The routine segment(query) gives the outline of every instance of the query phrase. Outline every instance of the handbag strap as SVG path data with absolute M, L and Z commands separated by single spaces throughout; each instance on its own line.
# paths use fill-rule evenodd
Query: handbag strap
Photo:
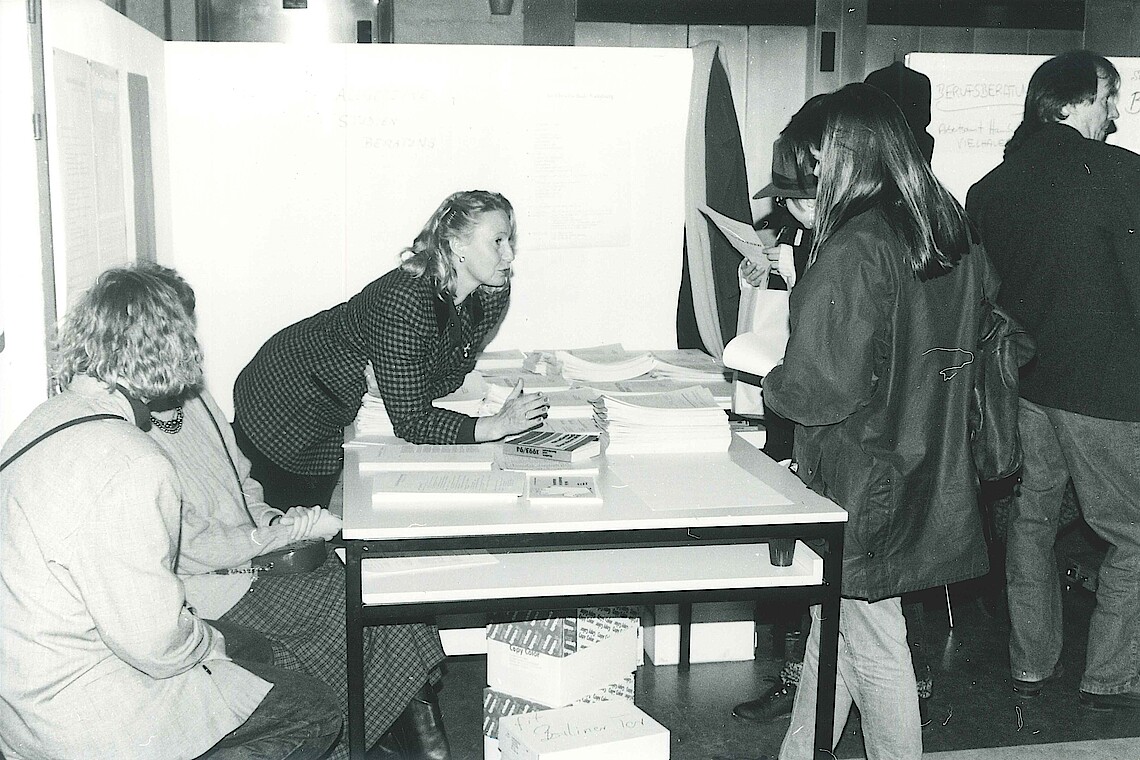
M 24 446 L 3 462 L 0 466 L 0 471 L 4 470 L 13 462 L 32 448 L 47 438 L 63 430 L 76 425 L 88 422 L 109 419 L 116 419 L 127 421 L 123 416 L 107 413 L 102 413 L 77 418 L 67 421 L 56 426 L 43 433 Z
M 249 508 L 248 503 L 243 487 L 242 479 L 239 472 L 233 457 L 229 449 L 225 438 L 220 426 L 209 407 L 200 395 L 196 398 L 203 406 L 213 426 L 219 437 L 222 448 L 225 453 L 233 474 L 234 474 L 244 510 L 249 518 L 251 523 L 255 529 L 258 527 L 256 521 Z

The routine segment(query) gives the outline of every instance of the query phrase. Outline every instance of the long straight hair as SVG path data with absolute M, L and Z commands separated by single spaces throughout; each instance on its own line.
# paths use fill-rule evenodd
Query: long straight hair
M 871 85 L 852 83 L 828 96 L 826 126 L 821 147 L 816 233 L 811 254 L 812 261 L 847 221 L 872 208 L 880 208 L 893 231 L 903 243 L 905 261 L 919 279 L 930 279 L 950 271 L 969 250 L 971 232 L 963 208 L 935 177 L 919 149 L 903 115 L 890 96 Z

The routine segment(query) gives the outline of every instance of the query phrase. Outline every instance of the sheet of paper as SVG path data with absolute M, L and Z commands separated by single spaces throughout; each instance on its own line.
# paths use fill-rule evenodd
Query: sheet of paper
M 782 361 L 785 352 L 788 336 L 777 331 L 768 332 L 751 332 L 743 333 L 734 338 L 726 345 L 723 355 L 723 359 L 727 367 L 754 375 L 765 376 Z
M 739 221 L 726 216 L 705 205 L 700 205 L 699 210 L 707 216 L 722 232 L 728 240 L 739 253 L 757 265 L 766 268 L 770 265 L 763 249 L 768 246 L 751 224 Z
M 708 454 L 659 455 L 652 458 L 612 457 L 608 463 L 609 470 L 620 478 L 654 511 L 663 511 L 749 507 L 767 507 L 789 505 L 793 503 L 757 477 L 734 462 L 728 454 Z M 692 472 L 700 472 L 704 489 L 701 498 L 694 500 L 692 492 Z

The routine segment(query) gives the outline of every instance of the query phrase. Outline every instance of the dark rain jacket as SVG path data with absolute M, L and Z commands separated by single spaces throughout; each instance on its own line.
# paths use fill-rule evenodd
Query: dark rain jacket
M 881 211 L 872 209 L 847 222 L 828 242 L 790 295 L 791 333 L 784 361 L 763 380 L 764 399 L 777 413 L 797 422 L 794 442 L 799 476 L 809 488 L 835 501 L 850 513 L 844 537 L 843 596 L 872 601 L 982 575 L 989 569 L 977 499 L 978 480 L 971 457 L 968 425 L 983 294 L 996 296 L 997 278 L 983 251 L 977 246 L 948 274 L 924 281 L 918 280 L 903 257 L 903 243 L 894 235 Z

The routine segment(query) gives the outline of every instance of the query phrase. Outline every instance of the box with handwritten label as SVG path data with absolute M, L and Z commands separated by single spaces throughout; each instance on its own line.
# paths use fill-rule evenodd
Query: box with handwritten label
M 500 721 L 500 748 L 503 760 L 630 760 L 669 760 L 669 730 L 631 703 L 620 701 L 608 701 L 508 716 Z
M 526 612 L 509 621 L 492 624 L 488 629 L 487 654 L 487 676 L 489 686 L 494 690 L 539 703 L 558 707 L 568 705 L 632 673 L 640 662 L 639 619 L 635 609 L 624 607 L 578 609 L 577 615 L 552 612 Z
M 489 688 L 485 688 L 483 694 L 483 716 L 484 760 L 500 760 L 500 752 L 498 744 L 500 720 L 506 717 L 523 713 L 555 709 L 554 707 L 525 699 Z M 592 703 L 602 701 L 618 701 L 633 702 L 635 693 L 635 684 L 634 675 L 630 673 L 620 680 L 604 687 L 584 697 L 574 704 Z

